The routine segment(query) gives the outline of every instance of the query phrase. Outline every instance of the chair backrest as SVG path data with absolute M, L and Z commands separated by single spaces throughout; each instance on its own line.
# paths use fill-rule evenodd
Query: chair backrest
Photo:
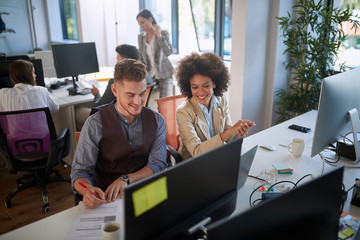
M 75 141 L 77 145 L 80 135 L 80 131 L 76 131 L 75 134 Z
M 2 133 L 6 138 L 8 149 L 13 158 L 18 159 L 23 159 L 36 157 L 47 156 L 50 148 L 51 139 L 56 139 L 56 131 L 48 108 L 38 108 L 40 109 L 35 109 L 15 111 L 0 112 L 0 126 Z
M 150 96 L 153 89 L 156 84 L 155 82 L 153 83 L 152 83 L 148 85 L 147 86 L 146 93 L 146 97 L 143 105 L 147 107 L 148 105 Z
M 0 155 L 5 163 L 6 167 L 10 172 L 15 173 L 18 171 L 22 171 L 42 167 L 51 168 L 60 162 L 65 157 L 69 154 L 70 144 L 70 138 L 69 131 L 66 127 L 57 135 L 51 114 L 48 108 L 39 108 L 37 109 L 33 109 L 14 111 L 0 112 Z M 24 165 L 19 162 L 29 161 L 28 165 Z M 42 160 L 41 162 L 34 160 Z M 30 162 L 32 162 L 35 161 L 33 165 Z
M 178 150 L 180 143 L 180 138 L 179 133 L 177 127 L 175 116 L 176 111 L 179 105 L 185 100 L 185 96 L 181 95 L 175 95 L 177 96 L 173 96 L 161 98 L 157 100 L 158 109 L 160 114 L 164 117 L 166 125 L 167 134 L 166 135 L 166 143 L 172 147 L 176 150 Z

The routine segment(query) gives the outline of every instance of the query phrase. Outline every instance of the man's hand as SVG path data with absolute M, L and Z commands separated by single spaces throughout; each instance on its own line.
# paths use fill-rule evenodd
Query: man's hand
M 121 198 L 123 198 L 124 192 L 124 190 L 127 185 L 127 183 L 119 178 L 109 185 L 105 192 L 105 198 L 108 202 L 112 202 L 116 200 L 118 196 Z
M 91 92 L 93 96 L 94 94 L 94 96 L 99 93 L 99 89 L 97 88 L 93 85 L 92 86 Z
M 91 186 L 88 185 L 87 187 L 97 195 L 100 197 L 101 198 L 99 198 L 95 196 L 91 193 L 89 191 L 85 191 L 83 194 L 83 202 L 86 207 L 91 208 L 95 208 L 107 202 L 103 199 L 105 199 L 105 195 L 103 191 L 99 188 Z

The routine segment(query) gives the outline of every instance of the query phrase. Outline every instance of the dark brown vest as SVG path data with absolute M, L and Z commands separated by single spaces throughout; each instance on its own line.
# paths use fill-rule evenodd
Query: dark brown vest
M 120 120 L 113 104 L 110 105 L 103 108 L 99 111 L 101 116 L 103 136 L 99 144 L 99 154 L 96 169 L 96 185 L 105 191 L 108 186 L 121 175 L 135 172 L 147 165 L 150 148 L 155 138 L 157 128 L 157 124 L 153 110 L 143 107 L 141 112 L 142 124 L 142 145 L 138 148 L 133 150 L 126 138 L 120 125 Z

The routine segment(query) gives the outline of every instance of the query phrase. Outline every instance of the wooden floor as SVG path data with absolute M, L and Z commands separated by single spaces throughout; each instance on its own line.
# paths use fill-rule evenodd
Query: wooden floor
M 0 235 L 44 218 L 67 209 L 74 206 L 73 194 L 70 183 L 64 182 L 49 183 L 47 187 L 50 211 L 48 213 L 44 213 L 40 210 L 43 204 L 40 190 L 36 187 L 27 189 L 15 195 L 11 201 L 12 206 L 9 208 L 5 208 L 5 199 L 10 192 L 16 187 L 16 179 L 25 173 L 11 174 L 5 169 L 2 160 L 0 166 Z M 69 165 L 66 169 L 60 164 L 55 169 L 59 170 L 60 174 L 69 178 L 71 169 Z

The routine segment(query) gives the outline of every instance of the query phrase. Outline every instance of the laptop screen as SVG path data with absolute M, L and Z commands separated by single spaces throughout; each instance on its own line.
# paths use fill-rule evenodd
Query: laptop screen
M 236 203 L 238 178 L 242 143 L 242 139 L 238 139 L 191 159 L 186 160 L 164 171 L 136 183 L 129 185 L 125 190 L 125 239 L 151 239 L 159 237 L 164 239 L 188 234 L 187 230 L 196 224 L 207 218 L 213 221 L 229 215 L 234 211 Z

